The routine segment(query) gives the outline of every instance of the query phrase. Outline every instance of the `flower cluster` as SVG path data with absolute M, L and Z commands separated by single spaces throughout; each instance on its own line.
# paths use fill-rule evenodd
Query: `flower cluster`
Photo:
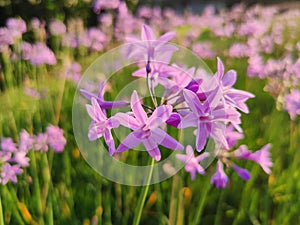
M 42 152 L 47 152 L 50 146 L 55 152 L 62 152 L 66 144 L 66 140 L 63 135 L 63 130 L 56 126 L 50 125 L 47 128 L 45 133 L 40 133 L 36 135 L 31 135 L 25 130 L 21 130 L 19 138 L 19 143 L 17 144 L 10 138 L 1 138 L 0 153 L 0 183 L 4 185 L 10 181 L 16 183 L 17 181 L 17 175 L 23 173 L 23 168 L 30 166 L 30 159 L 28 156 L 29 151 L 32 150 Z
M 145 78 L 153 104 L 147 105 L 140 99 L 136 90 L 132 93 L 130 102 L 122 101 L 111 102 L 104 100 L 104 87 L 105 83 L 101 83 L 99 94 L 95 94 L 85 90 L 81 90 L 82 95 L 92 102 L 86 106 L 87 111 L 92 120 L 88 133 L 88 139 L 93 140 L 103 137 L 111 155 L 131 149 L 142 143 L 150 156 L 157 161 L 162 160 L 159 145 L 172 150 L 183 150 L 184 146 L 180 142 L 166 132 L 166 126 L 172 126 L 179 129 L 194 128 L 196 142 L 186 146 L 186 155 L 177 154 L 177 159 L 186 163 L 185 170 L 191 174 L 193 180 L 197 173 L 204 174 L 205 170 L 199 163 L 209 156 L 217 158 L 217 171 L 213 176 L 211 182 L 218 187 L 225 188 L 228 179 L 224 171 L 224 164 L 228 167 L 232 168 L 244 179 L 250 179 L 250 173 L 231 162 L 230 158 L 251 160 L 260 164 L 268 174 L 272 165 L 269 155 L 269 144 L 259 151 L 253 153 L 245 146 L 241 146 L 235 151 L 231 151 L 237 141 L 243 137 L 241 125 L 241 116 L 239 112 L 250 113 L 245 102 L 255 96 L 248 92 L 233 88 L 237 78 L 237 72 L 233 70 L 225 71 L 224 66 L 220 58 L 217 59 L 217 70 L 215 74 L 210 76 L 198 68 L 188 68 L 183 65 L 179 66 L 170 63 L 173 55 L 179 48 L 167 42 L 175 36 L 174 32 L 169 32 L 157 38 L 150 26 L 142 25 L 141 41 L 134 37 L 127 38 L 129 45 L 127 56 L 138 60 L 140 68 L 131 75 Z M 120 126 L 130 129 L 130 134 L 116 147 L 111 131 Z M 106 109 L 124 108 L 130 105 L 131 110 L 127 112 L 119 112 L 107 118 Z M 216 143 L 216 150 L 212 153 L 203 152 L 209 138 Z M 163 96 L 158 100 L 154 93 L 157 86 L 162 86 L 165 90 Z M 198 156 L 194 156 L 193 149 L 195 149 Z

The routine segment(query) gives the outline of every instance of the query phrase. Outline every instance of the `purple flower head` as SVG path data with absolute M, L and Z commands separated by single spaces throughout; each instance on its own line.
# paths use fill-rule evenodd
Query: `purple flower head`
M 195 43 L 192 47 L 192 51 L 194 52 L 200 57 L 204 59 L 209 59 L 214 58 L 216 54 L 215 51 L 212 50 L 212 46 L 210 42 L 197 42 L 199 43 Z
M 141 104 L 136 91 L 134 91 L 131 97 L 131 108 L 134 116 L 128 114 L 122 113 L 117 113 L 115 118 L 119 120 L 120 124 L 133 130 L 121 143 L 117 148 L 117 152 L 122 152 L 132 148 L 136 146 L 142 142 L 150 155 L 152 157 L 158 162 L 161 158 L 161 154 L 158 145 L 161 145 L 167 148 L 174 150 L 183 150 L 183 146 L 176 140 L 158 127 L 170 118 L 172 111 L 172 106 L 168 105 L 165 105 L 157 107 L 149 118 L 148 117 Z
M 67 79 L 72 80 L 75 84 L 79 83 L 79 82 L 81 78 L 81 72 L 82 68 L 80 64 L 76 62 L 74 62 L 70 65 L 69 65 L 65 68 L 64 75 Z
M 47 64 L 52 65 L 56 64 L 56 58 L 53 52 L 43 43 L 37 43 L 33 45 L 32 46 L 32 53 L 30 59 L 31 64 L 32 64 L 36 66 L 43 64 Z
M 105 101 L 104 98 L 105 87 L 106 81 L 102 81 L 104 82 L 101 82 L 99 87 L 99 91 L 98 95 L 83 89 L 80 89 L 80 93 L 87 99 L 91 101 L 92 98 L 95 98 L 102 109 L 122 108 L 126 107 L 130 104 L 128 102 L 124 101 Z
M 27 131 L 23 130 L 22 130 L 20 134 L 20 139 L 19 146 L 18 150 L 21 152 L 28 152 L 33 146 L 33 141 L 34 141 L 32 137 L 31 137 Z
M 109 118 L 107 118 L 101 107 L 97 101 L 96 98 L 92 97 L 91 99 L 92 105 L 86 105 L 87 111 L 89 115 L 92 119 L 92 121 L 89 128 L 88 136 L 89 140 L 95 140 L 102 137 L 103 136 L 106 143 L 109 149 L 109 155 L 113 155 L 115 151 L 115 145 L 112 134 L 111 133 L 111 129 L 119 126 L 119 122 L 113 117 Z
M 232 88 L 236 81 L 237 76 L 236 71 L 232 70 L 231 70 L 224 74 L 224 66 L 222 61 L 218 58 L 218 68 L 217 72 L 214 77 L 216 77 L 215 78 L 219 84 L 220 89 L 222 90 L 225 102 L 229 105 L 237 108 L 243 112 L 245 113 L 249 113 L 248 107 L 245 103 L 249 98 L 253 98 L 256 97 L 252 94 L 248 92 L 239 90 Z
M 151 60 L 164 62 L 169 64 L 173 52 L 179 49 L 173 45 L 166 43 L 169 41 L 175 36 L 175 32 L 168 32 L 163 35 L 157 39 L 155 37 L 154 31 L 148 26 L 144 24 L 142 30 L 141 36 L 141 40 L 136 38 L 128 37 L 126 39 L 130 44 L 128 48 L 128 57 L 132 58 L 136 58 L 138 60 L 144 59 L 149 64 Z
M 176 128 L 177 128 L 181 120 L 181 118 L 179 114 L 177 113 L 172 113 L 169 118 L 170 119 L 166 120 L 166 122 L 167 124 Z
M 53 150 L 57 152 L 61 152 L 63 151 L 66 144 L 66 140 L 63 134 L 64 131 L 58 127 L 57 126 L 49 125 L 46 130 L 46 133 L 48 137 L 48 141 L 49 145 Z
M 27 156 L 27 152 L 21 151 L 17 151 L 19 152 L 15 152 L 13 157 L 12 157 L 10 161 L 13 162 L 17 163 L 20 167 L 27 167 L 29 166 L 29 162 L 30 160 Z
M 269 149 L 271 148 L 271 144 L 268 144 L 264 146 L 259 150 L 251 154 L 250 159 L 254 161 L 259 164 L 266 173 L 269 174 L 271 173 L 270 167 L 274 166 L 273 165 L 270 154 Z
M 201 161 L 209 156 L 209 153 L 204 153 L 196 157 L 195 158 L 194 152 L 191 146 L 189 144 L 186 148 L 186 153 L 185 155 L 181 154 L 177 154 L 176 157 L 179 160 L 185 163 L 186 163 L 185 168 L 185 170 L 191 174 L 192 181 L 193 180 L 194 180 L 197 172 L 200 174 L 204 174 L 205 172 L 204 168 L 199 164 Z
M 5 28 L 1 27 L 0 30 L 0 46 L 5 46 L 10 45 L 14 43 L 14 41 L 13 37 L 8 29 L 4 27 Z M 1 52 L 1 47 L 0 50 Z
M 240 114 L 235 110 L 230 108 L 218 107 L 210 107 L 218 96 L 215 93 L 213 97 L 208 96 L 205 102 L 201 103 L 198 97 L 194 92 L 186 89 L 182 91 L 187 104 L 191 108 L 191 112 L 186 115 L 182 120 L 178 127 L 180 128 L 193 127 L 197 127 L 196 142 L 196 148 L 198 152 L 202 151 L 206 143 L 207 138 L 211 136 L 216 141 L 224 146 L 228 149 L 228 144 L 226 140 L 224 132 L 225 130 L 225 126 L 224 122 L 231 122 L 236 124 L 240 124 Z
M 292 89 L 290 92 L 290 94 L 287 94 L 284 99 L 285 101 L 284 107 L 285 109 L 289 114 L 291 119 L 294 120 L 296 119 L 297 115 L 300 115 L 300 91 L 296 89 Z
M 235 157 L 243 159 L 251 160 L 259 164 L 266 173 L 269 174 L 271 173 L 270 167 L 274 166 L 271 160 L 269 149 L 271 148 L 271 144 L 268 144 L 264 146 L 259 150 L 255 152 L 248 150 L 247 146 L 243 145 L 233 152 Z
M 21 43 L 20 49 L 21 47 L 21 56 L 23 60 L 29 60 L 31 56 L 32 49 L 32 45 L 30 43 L 23 41 Z
M 23 35 L 22 34 L 26 32 L 26 30 L 27 30 L 25 21 L 19 18 L 9 18 L 6 23 L 6 25 L 9 30 L 11 34 L 14 38 L 19 38 Z
M 49 25 L 49 30 L 52 35 L 62 35 L 66 33 L 66 27 L 64 23 L 59 20 L 55 20 L 57 19 L 53 20 L 52 20 Z
M 99 14 L 102 9 L 114 9 L 118 8 L 118 7 L 120 3 L 120 1 L 118 0 L 94 0 L 93 7 L 94 12 L 98 14 Z
M 0 179 L 0 181 L 2 184 L 3 185 L 7 184 L 10 180 L 11 181 L 14 183 L 18 182 L 17 181 L 17 179 L 16 175 L 21 174 L 23 171 L 18 164 L 14 165 L 10 165 L 9 163 L 5 163 L 3 167 L 2 168 Z
M 233 164 L 232 167 L 242 179 L 247 180 L 249 180 L 251 177 L 251 175 L 248 170 L 242 168 L 237 166 L 238 165 Z
M 13 142 L 12 138 L 1 138 L 1 147 L 2 151 L 7 152 L 16 152 L 17 150 L 16 143 Z
M 226 138 L 228 145 L 229 148 L 226 150 L 228 150 L 235 146 L 238 140 L 240 140 L 244 138 L 244 135 L 242 133 L 234 131 L 234 127 L 235 126 L 231 125 L 227 127 L 225 133 Z
M 11 159 L 12 155 L 12 154 L 11 152 L 7 152 L 0 150 L 0 165 L 1 165 L 6 162 L 7 162 Z
M 41 133 L 37 135 L 34 138 L 33 149 L 39 151 L 48 151 L 48 135 L 43 133 Z
M 225 188 L 229 180 L 227 175 L 226 175 L 224 171 L 223 164 L 219 159 L 216 166 L 216 173 L 212 176 L 211 180 L 211 184 L 215 185 L 218 188 Z
M 87 37 L 89 41 L 89 45 L 85 47 L 89 47 L 92 50 L 96 51 L 100 51 L 103 50 L 105 42 L 107 41 L 107 37 L 106 36 L 99 28 L 93 27 L 88 29 Z

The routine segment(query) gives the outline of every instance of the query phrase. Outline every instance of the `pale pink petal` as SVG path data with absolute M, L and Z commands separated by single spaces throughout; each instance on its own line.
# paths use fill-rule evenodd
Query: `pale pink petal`
M 142 32 L 141 37 L 143 41 L 154 40 L 155 40 L 155 36 L 153 31 L 149 26 L 144 24 L 142 30 Z

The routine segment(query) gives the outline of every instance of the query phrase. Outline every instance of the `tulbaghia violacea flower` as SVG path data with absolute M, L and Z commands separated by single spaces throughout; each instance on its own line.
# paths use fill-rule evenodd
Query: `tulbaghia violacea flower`
M 89 127 L 88 138 L 91 140 L 95 140 L 99 138 L 104 137 L 104 139 L 109 149 L 109 155 L 113 155 L 115 151 L 115 145 L 113 137 L 111 133 L 111 129 L 119 126 L 119 122 L 115 119 L 113 117 L 109 118 L 107 118 L 103 110 L 100 106 L 96 99 L 97 98 L 92 97 L 91 100 L 92 105 L 86 105 L 87 111 L 89 115 L 92 119 L 92 121 Z
M 133 130 L 121 143 L 117 148 L 117 152 L 122 152 L 132 148 L 136 146 L 141 143 L 143 143 L 150 156 L 154 158 L 158 162 L 161 158 L 161 154 L 158 145 L 161 145 L 167 148 L 174 150 L 183 150 L 183 146 L 176 140 L 160 128 L 158 127 L 161 125 L 169 118 L 172 112 L 172 106 L 168 105 L 159 106 L 153 111 L 152 115 L 148 118 L 147 114 L 144 110 L 141 104 L 136 91 L 134 91 L 131 97 L 131 107 L 133 115 L 122 113 L 117 113 L 115 117 L 119 120 L 120 124 Z
M 269 174 L 271 173 L 270 167 L 274 166 L 273 165 L 272 161 L 271 161 L 269 149 L 271 148 L 271 144 L 266 144 L 268 145 L 263 146 L 260 150 L 253 152 L 249 150 L 248 149 L 246 145 L 241 145 L 238 149 L 233 152 L 235 157 L 238 158 L 242 159 L 251 160 L 259 164 L 266 173 Z
M 43 133 L 39 133 L 41 134 L 37 134 L 34 138 L 34 141 L 33 146 L 34 150 L 39 151 L 48 151 L 49 147 L 48 146 L 48 135 Z
M 11 181 L 14 183 L 18 182 L 17 181 L 17 175 L 22 173 L 23 171 L 18 164 L 12 165 L 9 163 L 5 163 L 3 167 L 1 168 L 0 181 L 2 184 L 3 185 L 7 184 L 10 180 Z
M 223 106 L 213 107 L 215 108 L 210 107 L 211 103 L 215 101 L 214 98 L 207 98 L 206 102 L 201 103 L 198 97 L 194 92 L 186 89 L 182 91 L 186 102 L 191 109 L 191 112 L 186 115 L 178 126 L 180 128 L 193 127 L 197 127 L 196 142 L 196 151 L 202 151 L 206 143 L 207 137 L 213 137 L 217 142 L 222 143 L 223 146 L 228 146 L 224 133 L 225 129 L 224 122 L 230 122 L 236 124 L 240 124 L 240 114 L 235 110 L 231 108 L 224 108 Z
M 83 89 L 80 89 L 80 93 L 87 99 L 91 101 L 92 98 L 95 98 L 102 109 L 122 108 L 126 107 L 130 104 L 127 102 L 122 100 L 118 101 L 105 101 L 104 98 L 105 86 L 106 82 L 104 81 L 100 83 L 98 92 L 100 93 L 96 94 Z
M 38 66 L 43 64 L 47 64 L 52 65 L 56 64 L 56 58 L 52 50 L 51 50 L 43 43 L 39 42 L 32 45 L 32 50 L 31 54 L 30 59 L 31 64 Z
M 234 107 L 238 108 L 240 110 L 245 113 L 249 113 L 248 106 L 244 103 L 250 98 L 254 98 L 255 96 L 251 93 L 245 91 L 234 89 L 233 86 L 235 84 L 237 76 L 236 71 L 233 70 L 229 70 L 228 72 L 224 74 L 224 67 L 223 63 L 219 57 L 218 60 L 218 64 L 217 62 L 218 68 L 217 72 L 214 77 L 217 80 L 219 87 L 223 94 L 226 103 L 231 106 Z
M 118 0 L 94 0 L 93 7 L 94 12 L 98 14 L 102 9 L 106 10 L 104 9 L 114 9 L 118 8 L 118 7 L 120 3 L 120 1 Z
M 169 41 L 175 36 L 175 32 L 168 32 L 163 35 L 157 39 L 156 38 L 153 30 L 149 26 L 144 24 L 142 28 L 141 40 L 131 37 L 126 37 L 126 41 L 131 44 L 129 45 L 128 54 L 129 57 L 132 57 L 138 60 L 144 59 L 149 65 L 150 61 L 155 61 L 169 63 L 173 52 L 179 49 L 173 45 L 166 43 Z
M 47 137 L 49 146 L 56 152 L 61 152 L 63 151 L 66 144 L 66 140 L 64 136 L 63 135 L 64 131 L 57 126 L 49 125 L 46 130 Z
M 62 35 L 66 33 L 66 27 L 64 23 L 62 21 L 58 20 L 55 19 L 50 22 L 49 27 L 50 34 L 57 36 Z
M 13 142 L 12 138 L 1 138 L 1 147 L 2 151 L 7 152 L 15 152 L 17 151 L 17 147 L 16 143 Z
M 229 179 L 225 172 L 224 173 L 224 168 L 223 163 L 219 160 L 218 160 L 216 168 L 216 172 L 215 173 L 212 177 L 211 180 L 211 184 L 215 185 L 218 188 L 225 188 L 229 180 Z
M 27 29 L 25 21 L 19 18 L 9 18 L 6 22 L 6 26 L 9 30 L 11 34 L 14 38 L 19 38 L 21 37 L 23 33 L 25 33 Z
M 198 171 L 199 174 L 204 174 L 205 172 L 204 168 L 200 165 L 200 162 L 209 156 L 209 153 L 206 152 L 198 156 L 195 156 L 194 153 L 193 149 L 189 144 L 186 148 L 186 153 L 185 155 L 181 154 L 176 154 L 176 158 L 181 161 L 185 163 L 186 163 L 185 168 L 185 170 L 191 174 L 192 181 L 193 180 L 194 180 Z
M 292 89 L 290 92 L 290 94 L 285 95 L 284 100 L 285 100 L 284 105 L 285 110 L 289 113 L 291 119 L 294 120 L 296 119 L 297 115 L 300 115 L 300 91 L 296 89 Z
M 234 164 L 233 163 L 232 167 L 242 179 L 247 180 L 249 180 L 251 177 L 251 175 L 249 171 Z

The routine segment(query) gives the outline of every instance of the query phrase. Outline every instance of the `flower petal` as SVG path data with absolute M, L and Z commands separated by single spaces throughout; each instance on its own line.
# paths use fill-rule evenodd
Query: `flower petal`
M 164 122 L 170 118 L 172 111 L 172 106 L 170 105 L 164 105 L 156 108 L 150 117 L 148 121 L 148 125 L 149 129 L 154 129 L 156 128 Z
M 184 97 L 187 103 L 193 112 L 197 115 L 201 115 L 202 113 L 202 105 L 197 95 L 193 92 L 187 89 L 184 89 L 183 92 Z
M 133 132 L 129 134 L 121 143 L 118 147 L 116 151 L 117 152 L 122 152 L 132 148 L 136 146 L 142 142 L 142 140 L 136 137 L 135 133 Z
M 164 131 L 158 128 L 154 130 L 152 130 L 152 135 L 157 143 L 167 148 L 174 150 L 182 150 L 184 149 L 183 145 L 176 140 Z
M 153 31 L 148 25 L 144 24 L 142 30 L 141 37 L 143 41 L 154 40 L 155 38 L 154 32 Z
M 139 99 L 136 91 L 133 91 L 131 98 L 131 107 L 134 114 L 138 121 L 142 124 L 146 124 L 146 122 L 148 119 L 147 115 L 142 106 Z
M 159 149 L 157 145 L 153 139 L 152 138 L 148 138 L 150 139 L 143 140 L 143 143 L 149 154 L 149 155 L 157 161 L 159 161 L 161 158 L 161 154 Z
M 114 119 L 118 120 L 121 125 L 125 127 L 127 127 L 131 129 L 136 130 L 140 125 L 138 121 L 134 117 L 129 115 L 125 113 L 117 113 L 114 117 Z

